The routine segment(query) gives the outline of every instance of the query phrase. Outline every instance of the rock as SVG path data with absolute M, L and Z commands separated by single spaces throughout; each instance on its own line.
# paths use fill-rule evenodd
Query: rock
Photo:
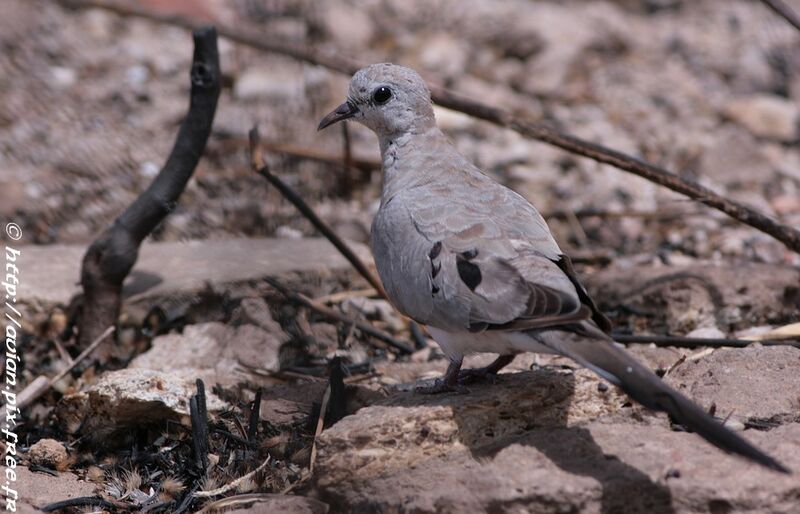
M 636 19 L 630 18 L 624 19 L 617 7 L 612 4 L 593 4 L 583 12 L 583 16 L 576 17 L 574 9 L 558 4 L 537 4 L 535 9 L 524 9 L 513 19 L 516 29 L 508 28 L 507 32 L 518 39 L 530 33 L 530 39 L 535 42 L 535 50 L 526 61 L 526 68 L 519 78 L 519 86 L 523 91 L 538 95 L 563 95 L 568 86 L 575 82 L 570 75 L 574 69 L 583 64 L 588 50 L 608 49 L 611 53 L 617 47 L 625 47 L 625 34 L 629 34 L 635 26 Z
M 74 69 L 57 66 L 53 66 L 50 70 L 53 80 L 53 82 L 57 87 L 65 89 L 71 87 L 77 82 L 78 74 Z
M 26 514 L 40 513 L 42 507 L 54 502 L 85 496 L 92 496 L 96 493 L 94 485 L 80 480 L 73 473 L 60 473 L 57 477 L 44 473 L 35 473 L 24 467 L 14 468 L 18 479 L 11 487 L 18 492 L 20 498 L 16 505 L 16 512 Z
M 305 84 L 298 66 L 257 66 L 246 69 L 237 77 L 233 90 L 235 97 L 242 100 L 252 100 L 256 99 L 273 102 L 288 102 L 295 98 L 304 94 Z
M 163 372 L 146 369 L 129 368 L 105 373 L 97 382 L 83 391 L 64 396 L 56 408 L 56 416 L 66 432 L 73 434 L 80 432 L 98 439 L 134 426 L 140 427 L 149 424 L 160 424 L 168 420 L 178 421 L 189 414 L 189 398 L 196 393 L 195 376 L 180 370 Z M 217 413 L 228 406 L 211 392 L 211 387 L 206 387 L 207 411 Z
M 466 74 L 458 78 L 454 89 L 470 98 L 479 98 L 484 102 L 490 105 L 524 114 L 534 120 L 542 118 L 542 106 L 538 99 L 519 94 L 508 85 L 509 79 L 499 79 L 495 81 L 490 81 Z M 436 110 L 435 106 L 435 111 L 437 122 L 441 128 L 445 128 L 442 124 L 442 114 L 456 113 L 445 109 Z M 506 137 L 513 133 L 504 133 L 493 130 L 493 135 Z M 506 59 L 516 68 L 521 67 L 520 61 Z M 492 71 L 497 72 L 497 65 L 493 64 Z M 470 118 L 474 126 L 477 122 L 474 118 Z
M 622 304 L 633 306 L 654 314 L 649 327 L 663 326 L 669 333 L 684 334 L 703 326 L 716 326 L 727 332 L 750 326 L 768 324 L 784 324 L 796 319 L 796 306 L 785 300 L 791 297 L 800 282 L 800 270 L 791 267 L 750 263 L 744 263 L 734 266 L 720 266 L 698 262 L 688 266 L 654 266 L 650 264 L 626 266 L 613 266 L 585 276 L 585 283 L 602 308 L 614 308 Z
M 315 499 L 306 497 L 277 494 L 254 494 L 251 499 L 247 499 L 237 504 L 237 509 L 225 511 L 231 513 L 242 513 L 271 514 L 275 513 L 288 514 L 326 514 L 329 510 L 329 506 Z
M 367 47 L 373 38 L 375 31 L 373 21 L 364 9 L 354 7 L 346 2 L 336 1 L 328 1 L 323 4 L 324 8 L 319 18 L 323 24 L 325 30 L 336 43 L 337 48 L 350 49 L 362 49 Z
M 800 213 L 800 201 L 796 194 L 782 194 L 771 199 L 772 206 L 776 213 L 783 216 L 790 214 Z
M 278 427 L 289 427 L 311 415 L 315 402 L 321 402 L 327 384 L 322 382 L 303 382 L 298 384 L 288 385 L 275 385 L 262 388 L 261 418 Z
M 186 376 L 195 376 L 204 380 L 208 386 L 219 384 L 230 386 L 253 378 L 247 371 L 248 366 L 276 372 L 280 367 L 279 356 L 280 347 L 287 337 L 271 318 L 268 310 L 259 313 L 255 306 L 257 302 L 248 302 L 237 310 L 239 320 L 261 316 L 260 324 L 268 327 L 270 331 L 254 324 L 243 324 L 231 326 L 216 322 L 185 326 L 183 334 L 169 334 L 156 337 L 152 342 L 152 348 L 134 359 L 128 369 L 145 369 L 166 372 L 180 371 Z
M 41 439 L 32 445 L 29 450 L 27 455 L 31 463 L 41 466 L 62 471 L 66 470 L 69 466 L 69 454 L 63 444 L 53 439 Z
M 724 109 L 725 116 L 740 124 L 756 136 L 781 141 L 794 141 L 797 137 L 798 122 L 800 115 L 800 109 L 792 102 L 779 96 L 763 94 L 759 94 L 734 100 L 728 103 Z
M 398 314 L 394 307 L 387 301 L 383 299 L 372 299 L 364 297 L 358 298 L 350 298 L 342 302 L 342 310 L 346 313 L 350 313 L 356 311 L 371 319 L 378 319 L 388 324 L 391 332 L 399 332 L 405 328 L 405 324 Z
M 462 38 L 456 38 L 444 32 L 438 32 L 432 36 L 421 40 L 418 58 L 422 69 L 434 70 L 444 78 L 450 78 L 463 74 L 468 60 L 468 48 Z
M 310 238 L 295 240 L 266 238 L 260 239 L 239 239 L 146 243 L 142 245 L 138 260 L 126 284 L 129 292 L 131 283 L 143 278 L 148 284 L 137 289 L 138 298 L 152 298 L 161 296 L 198 293 L 209 285 L 223 289 L 232 284 L 291 273 L 339 272 L 352 269 L 350 265 L 325 238 Z M 79 245 L 21 246 L 20 273 L 26 279 L 24 302 L 67 305 L 72 297 L 79 292 L 81 262 L 87 247 Z M 349 242 L 350 246 L 368 266 L 372 261 L 371 253 L 365 245 Z
M 800 410 L 797 403 L 800 398 L 800 382 L 797 378 L 800 367 L 800 349 L 788 346 L 762 346 L 755 344 L 746 348 L 720 349 L 699 360 L 685 362 L 675 368 L 667 377 L 667 381 L 704 407 L 716 404 L 717 414 L 723 417 L 731 413 L 742 419 L 780 423 L 785 422 L 800 422 Z
M 355 416 L 347 417 L 322 434 L 318 442 L 318 463 L 320 487 L 332 486 L 339 477 L 326 471 L 330 467 L 341 469 L 349 467 L 355 475 L 365 477 L 377 473 L 403 469 L 433 457 L 491 444 L 497 440 L 517 436 L 534 427 L 563 426 L 618 411 L 626 399 L 612 389 L 601 395 L 597 391 L 598 378 L 586 370 L 571 371 L 555 369 L 547 369 L 534 373 L 528 372 L 498 375 L 497 384 L 479 384 L 466 395 L 446 395 L 431 397 L 409 394 L 399 394 L 361 410 Z
M 128 67 L 125 73 L 125 78 L 130 85 L 134 87 L 140 87 L 146 84 L 150 78 L 150 73 L 146 66 L 139 64 Z
M 622 398 L 611 387 L 604 393 L 597 392 L 598 381 L 589 372 L 568 373 L 547 369 L 500 376 L 497 384 L 475 385 L 469 394 L 440 396 L 396 395 L 345 418 L 320 434 L 315 472 L 315 493 L 337 512 L 371 512 L 466 513 L 477 512 L 647 512 L 694 513 L 716 504 L 759 511 L 789 512 L 796 501 L 796 482 L 792 477 L 775 474 L 724 454 L 691 433 L 671 431 L 665 416 L 641 416 L 640 411 L 622 408 Z M 793 468 L 800 466 L 800 424 L 791 424 L 766 432 L 745 431 L 746 437 Z
M 288 226 L 286 225 L 282 225 L 277 228 L 275 232 L 276 237 L 283 239 L 302 239 L 303 235 L 302 231 Z
M 659 347 L 652 345 L 633 344 L 626 347 L 627 351 L 635 356 L 638 360 L 644 364 L 654 372 L 665 371 L 679 361 L 683 355 L 687 353 L 685 349 L 666 347 Z
M 421 349 L 416 351 L 410 355 L 410 362 L 415 363 L 425 363 L 429 361 L 431 356 L 433 353 L 433 348 L 430 346 L 426 346 Z
M 268 305 L 264 299 L 259 297 L 243 298 L 239 305 L 231 315 L 231 325 L 240 325 L 249 324 L 254 325 L 266 331 L 276 337 L 283 343 L 290 337 L 284 333 L 280 324 L 273 319 Z
M 262 387 L 261 418 L 279 428 L 295 431 L 297 423 L 307 419 L 310 415 L 318 413 L 318 408 L 327 386 L 327 382 L 300 382 L 290 385 L 281 384 L 277 385 L 269 385 Z M 363 386 L 346 385 L 346 402 L 345 411 L 350 415 L 366 405 L 374 403 L 384 397 L 381 393 Z
M 720 127 L 717 136 L 712 141 L 707 149 L 702 153 L 700 169 L 704 175 L 723 184 L 762 184 L 774 180 L 773 166 L 761 145 L 754 137 L 738 126 Z

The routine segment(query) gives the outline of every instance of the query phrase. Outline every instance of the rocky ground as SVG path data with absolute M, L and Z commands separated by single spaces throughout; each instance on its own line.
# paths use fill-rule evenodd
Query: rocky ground
M 346 168 L 342 131 L 315 132 L 317 120 L 343 99 L 347 78 L 317 67 L 220 40 L 225 85 L 207 152 L 175 210 L 148 240 L 128 288 L 116 343 L 102 360 L 85 360 L 25 409 L 18 486 L 28 510 L 73 497 L 103 498 L 97 509 L 161 512 L 210 508 L 274 512 L 648 512 L 669 513 L 798 512 L 800 483 L 726 455 L 660 417 L 633 405 L 621 393 L 563 358 L 522 356 L 494 383 L 475 383 L 468 394 L 422 397 L 409 393 L 414 383 L 441 375 L 446 365 L 437 347 L 379 299 L 291 205 L 249 170 L 245 133 L 255 122 L 274 148 L 267 156 L 273 170 L 291 185 L 363 256 L 380 185 L 375 138 L 361 127 L 349 127 L 353 155 L 365 166 Z M 329 49 L 366 63 L 389 60 L 411 66 L 453 90 L 654 162 L 792 225 L 800 226 L 800 34 L 757 1 L 622 0 L 589 2 L 332 0 L 145 0 L 140 5 Z M 23 227 L 24 385 L 60 373 L 79 352 L 68 330 L 84 246 L 139 194 L 163 164 L 186 106 L 191 39 L 185 30 L 97 10 L 71 10 L 45 0 L 5 1 L 0 32 L 0 212 Z M 643 180 L 437 107 L 439 123 L 460 149 L 496 179 L 513 187 L 541 209 L 566 251 L 574 255 L 591 291 L 622 333 L 748 338 L 799 320 L 800 257 L 768 236 Z M 792 469 L 800 470 L 800 348 L 754 344 L 746 348 L 688 349 L 633 345 L 629 348 L 660 375 Z M 360 330 L 292 302 L 264 280 L 268 276 L 413 348 L 408 355 Z M 197 471 L 189 405 L 199 377 L 205 382 L 210 433 L 207 472 Z M 192 494 L 234 484 L 225 492 L 192 500 Z M 474 356 L 469 365 L 486 363 L 491 356 Z

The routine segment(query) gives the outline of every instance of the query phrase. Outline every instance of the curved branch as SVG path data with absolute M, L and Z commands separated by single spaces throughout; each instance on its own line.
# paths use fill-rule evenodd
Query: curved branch
M 770 235 L 795 252 L 800 253 L 800 231 L 792 227 L 784 225 L 749 206 L 726 198 L 695 182 L 685 179 L 670 171 L 623 153 L 561 132 L 541 124 L 531 122 L 501 110 L 464 98 L 444 89 L 436 88 L 432 90 L 434 101 L 443 107 L 458 111 L 515 131 L 527 138 L 541 141 L 563 149 L 571 153 L 589 158 L 639 176 L 718 210 L 739 221 Z
M 618 151 L 572 136 L 482 103 L 465 99 L 444 88 L 432 87 L 432 99 L 437 104 L 518 132 L 524 137 L 544 142 L 574 153 L 634 174 L 716 209 L 739 221 L 770 235 L 795 252 L 800 253 L 800 231 L 779 222 L 744 204 L 730 200 L 696 183 L 682 178 L 674 173 Z M 220 34 L 233 41 L 264 51 L 282 54 L 346 74 L 352 74 L 359 69 L 360 65 L 338 54 L 278 40 L 221 27 Z M 60 0 L 65 4 L 80 7 L 96 7 L 106 9 L 121 15 L 139 17 L 158 22 L 190 28 L 196 27 L 198 22 L 176 15 L 163 15 L 141 7 L 116 4 L 103 0 Z
M 761 0 L 767 7 L 783 18 L 796 29 L 800 31 L 800 17 L 792 8 L 792 7 L 783 0 Z
M 122 283 L 136 262 L 140 244 L 173 209 L 198 163 L 210 134 L 221 86 L 221 78 L 216 30 L 211 26 L 194 31 L 194 56 L 190 75 L 191 89 L 189 112 L 182 123 L 172 150 L 165 165 L 150 185 L 89 247 L 83 259 L 81 276 L 84 298 L 80 321 L 80 342 L 84 345 L 95 339 L 106 327 L 115 325 L 120 310 Z

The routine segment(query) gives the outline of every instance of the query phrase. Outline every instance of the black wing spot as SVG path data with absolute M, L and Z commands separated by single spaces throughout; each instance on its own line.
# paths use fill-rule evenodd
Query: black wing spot
M 477 286 L 482 282 L 482 275 L 479 267 L 476 265 L 463 258 L 459 255 L 456 260 L 457 270 L 462 281 L 466 284 L 469 289 L 474 291 Z
M 431 291 L 431 295 L 433 296 L 437 294 L 440 290 L 440 288 L 434 284 L 432 284 Z
M 436 258 L 437 258 L 441 251 L 442 247 L 442 242 L 440 241 L 434 244 L 429 253 L 429 258 L 432 260 Z
M 461 253 L 461 255 L 464 259 L 468 261 L 473 259 L 478 256 L 478 251 L 477 249 L 473 249 Z

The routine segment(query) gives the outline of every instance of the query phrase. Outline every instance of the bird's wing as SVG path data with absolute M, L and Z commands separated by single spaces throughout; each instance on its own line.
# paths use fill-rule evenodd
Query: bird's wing
M 458 311 L 463 328 L 475 331 L 486 330 L 523 330 L 563 325 L 591 318 L 594 306 L 583 301 L 588 297 L 568 265 L 571 276 L 559 265 L 563 258 L 544 221 L 535 209 L 519 195 L 483 176 L 470 175 L 467 179 L 478 180 L 477 185 L 467 182 L 430 184 L 398 199 L 403 206 L 417 236 L 406 238 L 410 244 L 423 246 L 419 251 L 404 251 L 427 257 L 427 262 L 422 266 L 429 282 L 432 308 L 443 317 Z M 436 200 L 444 197 L 449 198 L 447 204 Z

